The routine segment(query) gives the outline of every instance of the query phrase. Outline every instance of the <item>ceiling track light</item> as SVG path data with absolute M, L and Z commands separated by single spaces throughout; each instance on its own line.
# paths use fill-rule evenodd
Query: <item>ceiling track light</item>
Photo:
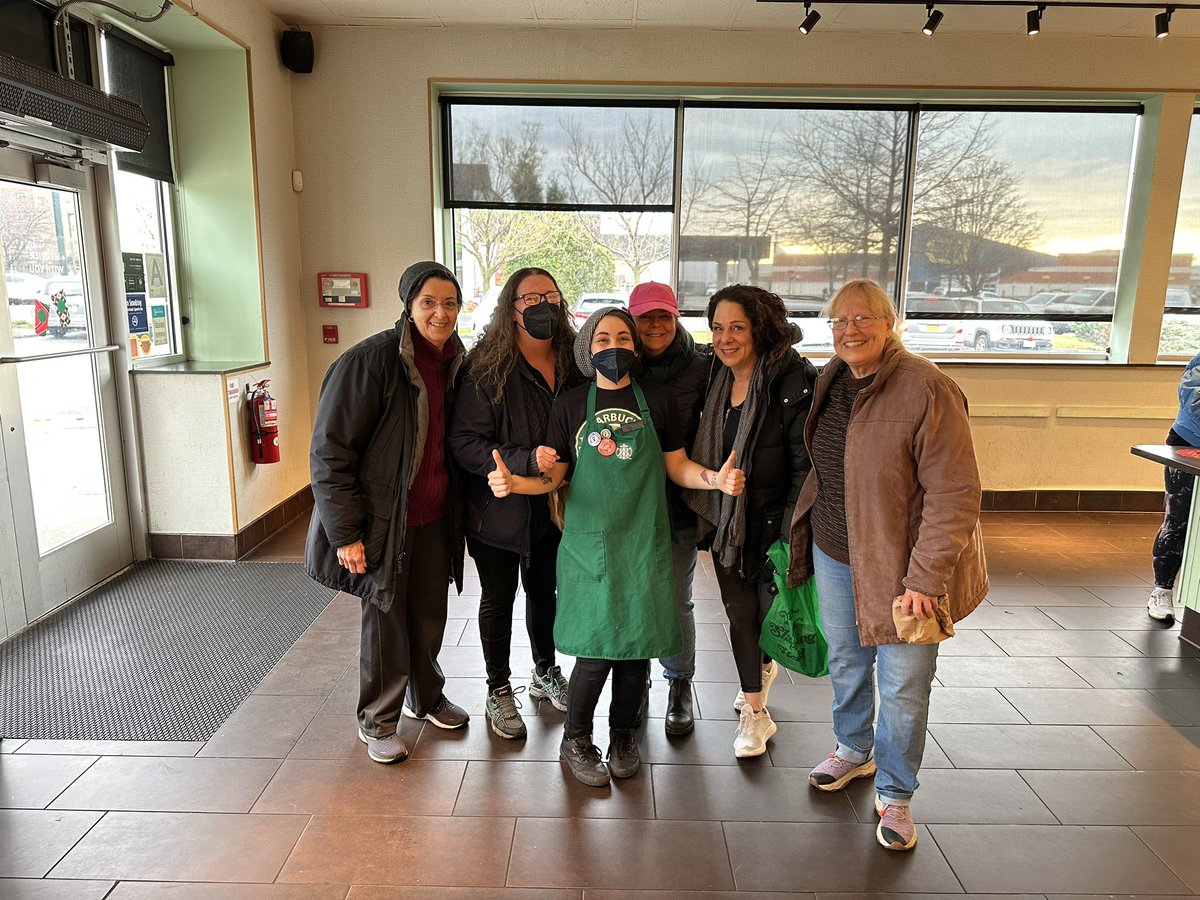
M 944 18 L 944 13 L 935 6 L 996 7 L 1026 7 L 1027 35 L 1039 34 L 1041 23 L 1047 8 L 1090 9 L 1114 9 L 1146 11 L 1155 7 L 1144 2 L 1106 2 L 1102 0 L 1011 0 L 842 0 L 841 5 L 886 6 L 912 5 L 925 7 L 928 16 L 921 32 L 928 36 L 933 35 Z M 1173 13 L 1178 10 L 1200 11 L 1200 2 L 1166 4 L 1154 17 L 1154 37 L 1167 38 Z M 803 3 L 806 15 L 798 29 L 807 36 L 822 18 L 812 7 L 814 0 L 755 0 L 760 3 Z
M 1167 6 L 1162 13 L 1155 14 L 1155 37 L 1160 39 L 1169 36 L 1169 24 L 1175 7 Z
M 941 11 L 936 9 L 934 3 L 928 3 L 926 6 L 928 17 L 922 29 L 922 33 L 928 36 L 932 36 L 935 32 L 945 15 Z
M 1046 8 L 1044 3 L 1027 12 L 1027 34 L 1031 37 L 1040 33 L 1040 23 Z
M 798 28 L 801 33 L 806 35 L 810 33 L 820 20 L 821 16 L 819 12 L 811 9 L 811 2 L 806 1 L 804 5 L 806 16 Z

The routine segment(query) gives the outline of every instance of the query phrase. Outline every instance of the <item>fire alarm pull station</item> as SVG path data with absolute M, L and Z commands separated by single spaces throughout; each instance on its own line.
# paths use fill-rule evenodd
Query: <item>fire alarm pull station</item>
M 367 277 L 366 273 L 330 272 L 318 273 L 320 306 L 328 307 L 364 308 L 368 306 Z

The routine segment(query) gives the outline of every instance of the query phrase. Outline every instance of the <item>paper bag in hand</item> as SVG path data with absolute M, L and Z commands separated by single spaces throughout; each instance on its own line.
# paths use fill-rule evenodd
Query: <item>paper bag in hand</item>
M 950 612 L 948 597 L 944 595 L 939 598 L 933 615 L 924 619 L 919 619 L 911 613 L 905 613 L 902 609 L 903 596 L 894 597 L 892 607 L 892 615 L 898 637 L 905 642 L 915 644 L 930 644 L 939 642 L 955 635 Z

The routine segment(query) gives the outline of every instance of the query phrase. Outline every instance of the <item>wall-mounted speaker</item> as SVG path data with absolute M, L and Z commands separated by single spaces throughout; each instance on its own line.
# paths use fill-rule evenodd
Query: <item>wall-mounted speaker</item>
M 288 30 L 283 32 L 281 36 L 280 47 L 281 60 L 286 68 L 295 73 L 308 74 L 312 72 L 314 67 L 314 45 L 312 33 L 301 30 Z

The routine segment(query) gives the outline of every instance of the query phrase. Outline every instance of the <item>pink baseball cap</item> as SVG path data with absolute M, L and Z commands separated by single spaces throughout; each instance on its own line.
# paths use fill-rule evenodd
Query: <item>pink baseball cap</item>
M 629 307 L 630 314 L 636 317 L 654 310 L 663 310 L 679 317 L 678 304 L 675 294 L 669 285 L 655 282 L 647 282 L 636 285 L 630 294 Z

